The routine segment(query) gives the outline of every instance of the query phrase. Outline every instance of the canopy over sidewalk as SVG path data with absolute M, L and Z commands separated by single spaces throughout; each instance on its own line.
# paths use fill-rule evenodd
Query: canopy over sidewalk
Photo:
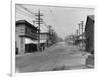
M 25 44 L 33 43 L 34 44 L 38 44 L 38 40 L 33 40 L 26 38 L 25 39 Z M 40 40 L 40 43 L 46 43 L 46 40 Z

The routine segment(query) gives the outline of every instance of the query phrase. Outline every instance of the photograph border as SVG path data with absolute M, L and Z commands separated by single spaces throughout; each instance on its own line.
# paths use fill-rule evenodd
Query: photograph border
M 32 72 L 32 73 L 17 73 L 17 74 L 15 73 L 15 52 L 14 51 L 15 51 L 15 26 L 14 25 L 15 25 L 15 6 L 16 4 L 31 4 L 31 5 L 35 5 L 35 6 L 50 6 L 50 7 L 68 7 L 68 8 L 71 7 L 72 8 L 72 7 L 75 7 L 75 8 L 93 8 L 93 9 L 96 9 L 96 7 L 92 5 L 92 6 L 91 5 L 80 5 L 80 4 L 78 4 L 76 5 L 76 4 L 64 4 L 63 6 L 62 4 L 58 4 L 56 3 L 56 4 L 53 4 L 51 3 L 51 4 L 43 4 L 43 3 L 42 4 L 39 4 L 39 3 L 34 3 L 34 1 L 33 0 L 31 0 L 31 2 L 27 0 L 27 1 L 23 1 L 23 0 L 20 1 L 17 1 L 17 0 L 12 0 L 12 2 L 11 2 L 11 24 L 12 26 L 11 26 L 11 75 L 12 75 L 12 77 L 15 77 L 16 75 L 18 75 L 18 76 L 21 75 L 21 76 L 25 76 L 25 75 L 33 75 L 33 73 L 35 73 L 35 72 Z M 79 69 L 80 71 L 87 71 L 92 69 L 86 69 L 87 70 Z M 76 71 L 76 70 L 65 70 L 65 71 Z M 61 72 L 61 71 L 56 71 L 56 72 Z M 37 72 L 37 73 L 40 73 L 40 72 Z M 52 71 L 50 71 L 52 73 Z M 48 72 L 48 71 L 45 71 Z M 95 49 L 95 47 L 94 48 Z M 33 1 L 33 2 L 32 1 Z M 95 30 L 94 30 L 95 31 Z M 95 38 L 94 39 L 95 39 Z M 41 73 L 42 73 L 42 72 Z

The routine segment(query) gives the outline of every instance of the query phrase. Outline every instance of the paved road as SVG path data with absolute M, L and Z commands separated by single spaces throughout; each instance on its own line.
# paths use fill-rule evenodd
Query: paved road
M 83 56 L 81 51 L 79 51 L 79 49 L 77 47 L 72 45 L 68 45 L 68 44 L 64 42 L 60 42 L 50 47 L 43 52 L 42 53 L 40 52 L 36 53 L 26 54 L 22 56 L 16 56 L 16 65 L 17 71 L 15 72 L 31 72 L 46 71 L 60 70 L 64 70 L 75 69 L 86 68 L 85 66 L 85 62 L 86 56 Z

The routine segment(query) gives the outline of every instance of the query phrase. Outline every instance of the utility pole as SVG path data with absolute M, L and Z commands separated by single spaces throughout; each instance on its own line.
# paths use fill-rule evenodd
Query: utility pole
M 78 33 L 79 30 L 77 28 L 76 32 L 75 41 L 74 41 L 77 46 L 78 46 L 78 38 L 79 40 L 78 36 L 79 38 Z
M 78 40 L 78 39 L 79 35 L 78 37 L 79 33 L 79 30 L 77 28 L 76 33 L 76 40 Z
M 81 24 L 79 22 L 78 26 L 79 24 L 79 40 L 80 40 L 81 28 Z M 79 48 L 80 46 L 80 41 L 79 43 Z
M 85 21 L 81 21 L 81 25 L 82 33 L 83 35 L 83 22 Z
M 51 26 L 49 24 L 48 29 L 48 42 L 52 42 L 51 41 Z M 48 44 L 49 44 L 50 43 L 48 43 Z
M 77 37 L 79 34 L 79 30 L 77 28 L 76 33 Z
M 42 23 L 43 21 L 41 17 L 42 16 L 44 15 L 40 13 L 40 9 L 38 12 L 39 13 L 34 16 L 37 16 L 36 20 L 38 20 L 34 22 L 38 22 L 35 24 L 38 24 L 38 39 L 37 50 L 40 51 L 40 24 L 44 24 Z
M 84 37 L 83 32 L 84 34 L 83 30 L 84 32 L 83 27 L 84 21 L 81 21 L 81 25 L 82 35 L 82 48 L 83 50 L 84 41 Z
M 80 34 L 81 29 L 81 24 L 79 24 L 79 36 L 81 33 Z

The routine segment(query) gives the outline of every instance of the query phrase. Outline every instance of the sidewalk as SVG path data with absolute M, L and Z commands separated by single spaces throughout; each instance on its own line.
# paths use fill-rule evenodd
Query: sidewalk
M 87 68 L 94 68 L 94 55 L 92 55 L 92 54 L 85 51 L 76 46 L 78 48 L 82 55 L 83 56 L 86 58 L 85 65 Z
M 94 68 L 94 55 L 89 55 L 87 59 L 86 60 L 86 66 L 89 68 Z

